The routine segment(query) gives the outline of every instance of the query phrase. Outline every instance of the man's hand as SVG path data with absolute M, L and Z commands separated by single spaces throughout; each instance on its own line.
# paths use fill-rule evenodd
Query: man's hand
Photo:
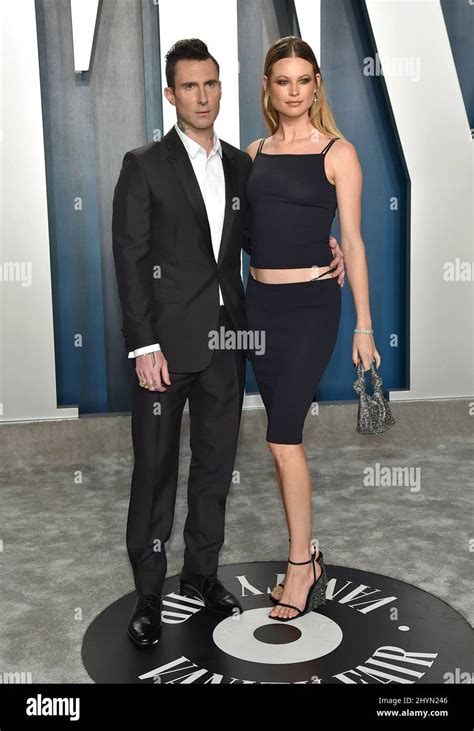
M 141 386 L 151 391 L 167 391 L 163 383 L 164 381 L 167 385 L 171 385 L 168 369 L 168 365 L 162 351 L 153 352 L 135 357 L 136 363 L 135 369 Z
M 345 271 L 344 264 L 344 256 L 342 251 L 339 246 L 335 237 L 330 234 L 329 241 L 329 245 L 332 250 L 333 255 L 333 259 L 330 264 L 330 268 L 338 266 L 337 267 L 336 271 L 332 272 L 331 275 L 333 277 L 337 277 L 337 282 L 342 289 L 344 282 Z

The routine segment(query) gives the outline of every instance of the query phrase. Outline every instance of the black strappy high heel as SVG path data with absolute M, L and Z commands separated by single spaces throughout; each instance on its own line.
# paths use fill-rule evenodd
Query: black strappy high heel
M 323 555 L 321 551 L 317 547 L 316 552 L 317 556 L 316 560 L 319 564 L 323 572 L 324 570 L 325 573 L 325 567 L 323 559 Z M 271 592 L 269 597 L 272 602 L 276 604 L 279 600 L 272 596 Z M 284 590 L 284 582 L 279 582 L 274 588 L 273 586 L 272 592 L 275 590 L 276 586 L 281 586 Z M 289 538 L 288 541 L 291 542 L 291 538 Z M 289 557 L 288 560 L 289 562 Z
M 276 606 L 285 606 L 295 610 L 299 613 L 292 617 L 269 617 L 278 621 L 290 621 L 298 618 L 322 605 L 326 605 L 326 597 L 325 593 L 328 582 L 326 571 L 323 560 L 323 554 L 318 549 L 312 541 L 311 545 L 312 549 L 312 557 L 307 561 L 299 562 L 295 562 L 288 559 L 289 563 L 295 565 L 302 565 L 312 563 L 314 579 L 314 581 L 308 592 L 306 603 L 303 610 L 293 605 L 274 600 Z M 315 560 L 321 565 L 321 572 L 320 577 L 316 578 Z

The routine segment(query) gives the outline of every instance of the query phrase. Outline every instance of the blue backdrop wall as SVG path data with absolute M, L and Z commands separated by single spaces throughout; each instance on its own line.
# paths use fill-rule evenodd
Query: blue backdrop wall
M 151 0 L 101 0 L 90 72 L 75 75 L 69 0 L 43 0 L 36 2 L 44 126 L 54 312 L 58 405 L 78 404 L 81 414 L 130 410 L 130 365 L 122 342 L 121 319 L 111 245 L 111 210 L 113 190 L 125 151 L 152 140 L 154 130 L 163 129 L 160 61 L 168 49 L 159 49 L 159 7 Z M 381 75 L 364 75 L 364 59 L 375 57 L 377 51 L 363 3 L 346 0 L 322 0 L 321 70 L 337 125 L 357 149 L 363 170 L 362 234 L 368 257 L 371 307 L 376 343 L 382 357 L 382 375 L 386 389 L 408 388 L 407 324 L 409 311 L 408 290 L 410 183 Z M 267 2 L 238 0 L 240 124 L 242 150 L 255 138 L 267 135 L 259 107 L 261 72 L 266 48 L 281 35 L 300 34 L 292 0 Z M 315 396 L 315 400 L 351 400 L 356 397 L 351 385 L 354 375 L 351 353 L 354 310 L 348 281 L 343 289 L 343 314 L 336 349 Z M 471 128 L 474 124 L 470 40 L 473 36 L 473 7 L 463 0 L 444 0 L 442 8 Z M 247 393 L 258 392 L 250 362 L 248 363 Z M 337 216 L 332 231 L 339 240 Z M 248 273 L 248 261 L 245 255 L 244 282 Z M 440 78 L 440 110 L 442 114 L 442 82 Z

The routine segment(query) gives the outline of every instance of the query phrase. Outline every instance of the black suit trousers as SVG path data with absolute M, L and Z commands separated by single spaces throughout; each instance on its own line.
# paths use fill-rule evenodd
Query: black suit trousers
M 178 474 L 181 423 L 185 402 L 189 400 L 191 458 L 188 482 L 188 511 L 184 528 L 185 551 L 182 573 L 217 574 L 219 552 L 224 542 L 225 506 L 233 474 L 241 416 L 245 381 L 245 352 L 233 349 L 215 349 L 208 367 L 201 371 L 186 373 L 170 372 L 171 385 L 164 392 L 150 391 L 140 386 L 134 369 L 132 404 L 132 435 L 134 462 L 126 535 L 127 549 L 134 575 L 137 594 L 161 593 L 167 569 L 166 544 L 170 536 L 174 519 Z M 232 330 L 225 308 L 220 306 L 219 325 Z

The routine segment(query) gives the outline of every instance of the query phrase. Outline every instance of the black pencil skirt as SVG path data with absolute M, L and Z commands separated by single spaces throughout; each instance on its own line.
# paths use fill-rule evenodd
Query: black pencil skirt
M 267 442 L 287 444 L 301 444 L 304 423 L 318 385 L 331 357 L 336 343 L 341 313 L 341 290 L 335 278 L 284 284 L 268 284 L 259 282 L 249 273 L 246 290 L 246 309 L 249 332 L 260 333 L 261 341 L 255 340 L 258 345 L 250 354 L 255 376 L 268 418 Z

